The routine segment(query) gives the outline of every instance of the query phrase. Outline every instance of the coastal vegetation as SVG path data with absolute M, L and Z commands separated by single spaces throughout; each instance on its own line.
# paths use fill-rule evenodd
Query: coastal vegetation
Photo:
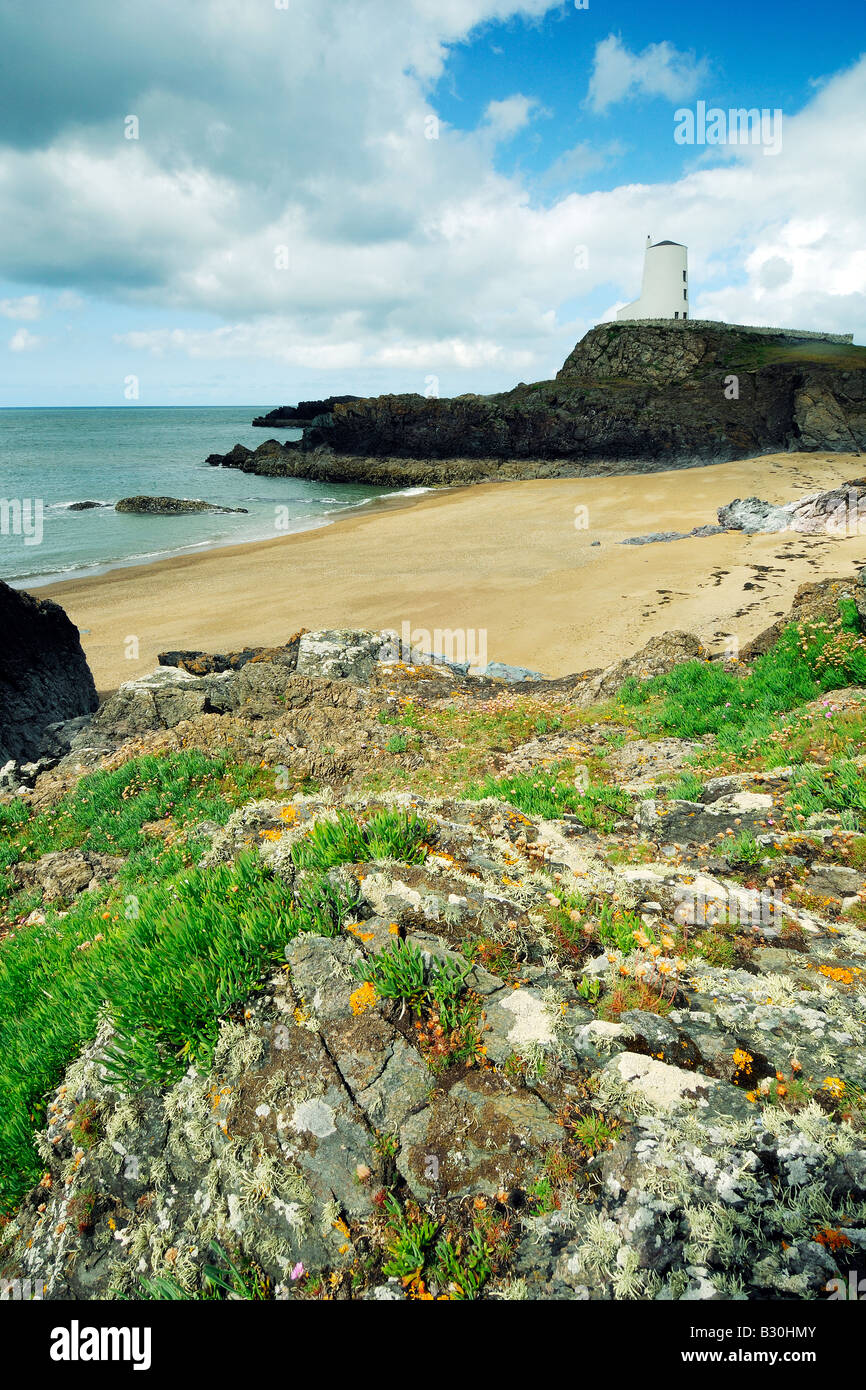
M 610 1297 L 682 1296 L 704 1231 L 715 1244 L 717 1291 L 766 1297 L 762 1269 L 809 1297 L 866 1230 L 866 1193 L 850 1178 L 842 1212 L 837 1194 L 844 1155 L 863 1150 L 866 1060 L 856 1045 L 866 1011 L 866 769 L 861 764 L 866 664 L 858 605 L 829 591 L 823 614 L 786 624 L 768 650 L 747 662 L 668 657 L 666 668 L 641 677 L 630 660 L 597 687 L 617 692 L 593 702 L 562 681 L 519 688 L 399 663 L 350 680 L 304 676 L 306 724 L 301 738 L 291 669 L 281 665 L 277 699 L 268 660 L 247 666 L 267 702 L 128 733 L 91 769 L 0 801 L 0 1266 L 14 1272 L 37 1250 L 57 1296 L 98 1258 L 106 1263 L 99 1296 L 132 1299 L 231 1299 L 392 1297 L 465 1299 L 579 1294 L 590 1272 Z M 808 1202 L 767 1175 L 747 1179 L 743 1227 L 728 1231 L 730 1208 L 704 1189 L 709 1161 L 741 1183 L 749 1109 L 760 1110 L 779 1171 L 819 1135 Z M 667 1231 L 668 1271 L 636 1266 L 632 1234 L 609 1239 L 620 1201 L 597 1184 L 603 1161 Z M 568 1270 L 544 1253 L 551 1215 L 574 1242 Z M 660 1143 L 658 1168 L 642 1153 L 639 1184 L 623 1176 L 645 1131 Z M 713 1146 L 695 1117 L 693 1094 L 713 1107 Z M 206 664 L 181 686 L 238 678 L 234 665 L 215 677 Z M 325 651 L 347 635 L 312 634 L 311 649 Z M 110 701 L 94 722 L 102 738 L 114 718 Z M 179 1172 L 191 1175 L 178 1206 L 171 1192 Z M 662 1085 L 681 1100 L 656 1107 Z

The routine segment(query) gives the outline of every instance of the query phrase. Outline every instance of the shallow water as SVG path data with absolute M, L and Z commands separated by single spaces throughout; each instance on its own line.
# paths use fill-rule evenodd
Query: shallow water
M 362 504 L 394 489 L 255 476 L 204 464 L 207 454 L 227 452 L 238 441 L 252 448 L 273 436 L 283 441 L 300 437 L 298 430 L 255 429 L 250 422 L 262 407 L 129 407 L 121 408 L 45 408 L 0 410 L 0 578 L 21 588 L 46 583 L 214 546 L 266 539 L 319 525 L 345 508 Z M 168 516 L 116 514 L 112 505 L 122 497 L 140 494 L 202 499 L 219 505 L 247 508 L 248 515 L 202 513 Z M 69 503 L 87 500 L 103 503 L 98 509 L 70 511 Z

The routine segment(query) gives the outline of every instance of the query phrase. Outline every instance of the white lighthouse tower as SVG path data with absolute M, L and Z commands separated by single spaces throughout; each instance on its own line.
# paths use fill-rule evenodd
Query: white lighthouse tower
M 648 235 L 646 245 L 641 294 L 639 299 L 623 307 L 617 314 L 617 320 L 662 319 L 688 320 L 688 291 L 687 246 L 667 240 L 653 244 Z

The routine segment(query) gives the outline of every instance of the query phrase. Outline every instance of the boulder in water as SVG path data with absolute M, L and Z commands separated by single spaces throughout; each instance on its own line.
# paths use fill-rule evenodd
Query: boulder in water
M 135 496 L 119 500 L 115 505 L 115 511 L 123 513 L 161 515 L 171 515 L 202 512 L 235 513 L 247 513 L 248 509 L 227 507 L 196 499 L 178 499 L 165 496 Z

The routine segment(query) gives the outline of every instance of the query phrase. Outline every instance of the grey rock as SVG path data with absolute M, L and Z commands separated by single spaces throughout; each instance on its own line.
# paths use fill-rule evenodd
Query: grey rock
M 304 634 L 301 638 L 298 651 L 297 670 L 299 674 L 352 680 L 361 683 L 367 683 L 377 663 L 386 659 L 398 660 L 393 635 L 386 632 L 375 633 L 355 630 L 321 630 Z
M 397 1135 L 408 1118 L 426 1105 L 436 1084 L 434 1076 L 418 1054 L 398 1035 L 392 1041 L 388 1058 L 375 1081 L 364 1089 L 356 1091 L 356 1100 L 376 1129 L 385 1134 Z
M 637 790 L 674 775 L 688 769 L 689 763 L 702 746 L 693 740 L 664 737 L 656 740 L 642 739 L 629 740 L 622 747 L 613 749 L 607 757 L 606 766 L 616 775 L 618 780 Z
M 590 978 L 603 978 L 610 972 L 610 964 L 606 955 L 599 955 L 584 964 L 582 968 L 582 974 Z
M 485 678 L 503 680 L 510 684 L 526 681 L 534 681 L 548 679 L 540 673 L 531 669 L 509 665 L 499 662 L 489 662 L 479 674 Z
M 661 801 L 650 799 L 638 803 L 635 815 L 635 822 L 640 832 L 656 839 L 664 839 L 678 844 L 709 842 L 731 829 L 736 833 L 748 830 L 755 832 L 764 829 L 768 815 L 772 814 L 773 802 L 771 796 L 755 793 L 738 793 L 718 799 L 711 805 L 683 800 Z
M 92 714 L 81 714 L 74 718 L 49 724 L 43 729 L 39 747 L 39 756 L 53 760 L 58 760 L 68 752 L 74 741 L 85 733 L 92 721 Z
M 750 1113 L 750 1107 L 743 1093 L 727 1083 L 694 1071 L 689 1071 L 646 1055 L 632 1052 L 624 1052 L 611 1059 L 604 1067 L 628 1090 L 636 1093 L 657 1110 L 664 1112 L 696 1107 L 710 1114 L 744 1117 Z
M 859 520 L 866 500 L 866 484 L 862 479 L 845 483 L 836 488 L 808 493 L 790 503 L 775 505 L 758 498 L 737 499 L 719 510 L 719 521 L 728 528 L 742 530 L 747 533 L 789 531 L 840 537 L 858 533 Z M 844 418 L 837 406 L 839 420 L 844 424 Z M 850 431 L 846 430 L 849 448 L 851 441 Z
M 488 1059 L 498 1065 L 503 1065 L 509 1057 L 526 1055 L 538 1051 L 547 1052 L 556 1047 L 556 1018 L 551 1007 L 536 989 L 522 987 L 518 989 L 502 989 L 485 1001 L 486 1025 L 483 1037 Z
M 667 531 L 663 532 L 655 532 L 644 535 L 626 538 L 619 543 L 626 545 L 641 545 L 662 542 L 660 543 L 695 537 L 706 537 L 720 533 L 727 529 L 724 525 L 707 524 L 694 528 L 688 532 Z
M 547 1147 L 561 1140 L 561 1132 L 544 1103 L 532 1093 L 518 1092 L 500 1077 L 486 1072 L 471 1073 L 453 1086 L 442 1101 L 411 1116 L 401 1128 L 397 1166 L 414 1195 L 424 1201 L 435 1196 L 457 1198 L 480 1192 L 489 1196 L 521 1185 L 540 1163 Z
M 810 892 L 820 895 L 825 894 L 839 897 L 858 894 L 866 884 L 866 875 L 850 866 L 829 864 L 816 864 L 811 868 L 806 881 L 806 886 Z
M 23 861 L 16 866 L 15 873 L 21 885 L 38 887 L 46 903 L 70 900 L 83 891 L 94 890 L 102 881 L 113 879 L 124 862 L 122 857 L 104 855 L 89 851 L 66 850 L 48 853 L 34 863 Z

